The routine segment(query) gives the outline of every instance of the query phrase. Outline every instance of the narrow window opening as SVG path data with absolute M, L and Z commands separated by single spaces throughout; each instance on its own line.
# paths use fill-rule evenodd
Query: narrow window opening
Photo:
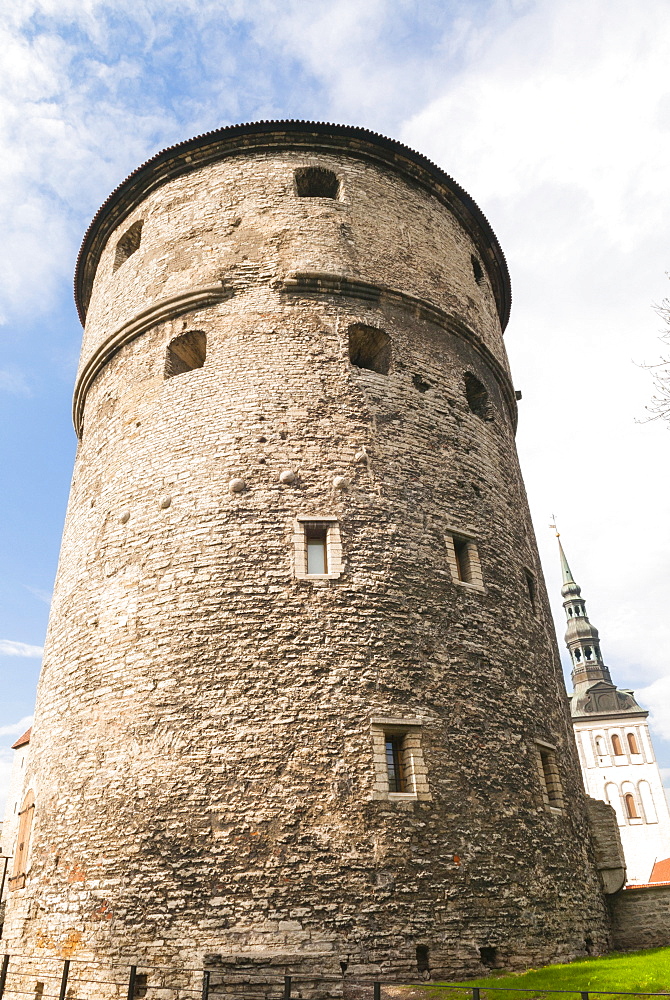
M 574 653 L 575 660 L 578 664 L 581 660 L 581 652 L 579 648 L 575 648 Z
M 624 797 L 626 812 L 629 819 L 639 819 L 640 817 L 636 805 L 634 797 L 631 793 L 627 793 Z
M 339 193 L 339 181 L 335 172 L 323 167 L 307 167 L 296 170 L 295 175 L 296 190 L 299 197 L 318 197 L 336 199 Z
M 606 756 L 606 751 L 604 742 L 602 738 L 598 736 L 595 741 L 596 743 L 596 749 L 599 756 Z
M 453 542 L 457 568 L 458 580 L 465 582 L 471 582 L 472 574 L 469 553 L 469 542 L 465 539 L 454 537 Z
M 388 375 L 391 362 L 391 348 L 390 339 L 386 333 L 381 329 L 360 324 L 349 326 L 348 337 L 349 358 L 352 365 L 384 375 Z
M 496 968 L 497 964 L 497 948 L 493 946 L 483 946 L 479 948 L 480 960 L 483 965 L 489 968 Z
M 623 753 L 621 742 L 619 736 L 616 734 L 612 734 L 611 739 L 612 747 L 614 755 L 621 756 Z
M 585 659 L 589 662 L 592 658 L 592 648 L 589 646 L 585 646 L 584 651 Z
M 627 740 L 629 748 L 631 754 L 639 754 L 639 750 L 637 742 L 634 733 L 627 733 Z
M 470 372 L 466 372 L 464 376 L 464 381 L 466 400 L 471 411 L 482 419 L 487 421 L 492 420 L 492 415 L 488 392 L 482 382 Z
M 307 575 L 325 575 L 328 571 L 327 542 L 328 526 L 320 523 L 305 523 L 305 537 L 307 557 Z
M 584 944 L 585 950 L 588 955 L 594 955 L 594 943 L 593 938 L 588 934 L 585 938 Z
M 34 995 L 35 1000 L 42 1000 L 44 993 L 44 989 L 45 983 L 38 981 L 36 983 Z
M 165 379 L 200 368 L 204 365 L 206 357 L 206 334 L 200 331 L 190 331 L 172 340 L 167 348 L 164 375 Z
M 481 285 L 484 277 L 483 269 L 481 263 L 475 255 L 471 255 L 471 261 L 473 273 L 477 285 Z
M 525 569 L 525 576 L 529 600 L 534 613 L 536 610 L 536 591 L 534 578 L 531 572 Z
M 424 393 L 431 388 L 431 384 L 425 380 L 418 374 L 414 374 L 412 380 L 414 386 L 419 392 Z
M 30 790 L 24 800 L 22 808 L 19 812 L 19 825 L 12 877 L 8 880 L 10 888 L 15 889 L 23 888 L 25 886 L 31 835 L 34 815 L 34 793 Z
M 132 224 L 119 240 L 116 247 L 113 269 L 115 272 L 140 246 L 143 222 L 140 220 Z
M 403 750 L 404 737 L 401 733 L 400 735 L 386 735 L 385 740 L 386 763 L 389 788 L 390 792 L 406 792 L 404 749 Z
M 425 945 L 416 945 L 416 961 L 419 974 L 428 973 L 430 972 L 429 954 L 429 947 Z
M 573 611 L 571 607 L 568 607 L 568 616 L 571 617 L 573 616 Z
M 134 998 L 142 998 L 147 995 L 148 979 L 148 973 L 137 973 L 135 977 L 134 986 Z
M 558 809 L 563 808 L 563 799 L 561 782 L 556 760 L 556 756 L 555 751 L 543 748 L 539 748 L 542 775 L 544 788 L 549 806 Z

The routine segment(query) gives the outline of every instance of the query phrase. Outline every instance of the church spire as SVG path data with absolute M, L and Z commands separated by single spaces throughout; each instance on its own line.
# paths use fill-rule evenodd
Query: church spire
M 598 630 L 589 620 L 584 599 L 581 596 L 581 589 L 575 581 L 563 549 L 558 531 L 556 531 L 563 579 L 561 593 L 564 599 L 563 604 L 567 620 L 565 639 L 572 660 L 572 679 L 576 689 L 581 685 L 604 681 L 611 684 L 611 678 L 608 667 L 603 663 Z

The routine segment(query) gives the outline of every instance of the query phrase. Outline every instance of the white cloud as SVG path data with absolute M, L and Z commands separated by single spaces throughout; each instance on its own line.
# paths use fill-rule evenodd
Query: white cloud
M 24 375 L 16 370 L 4 369 L 0 369 L 0 391 L 7 392 L 14 395 L 23 396 L 29 396 L 31 393 L 26 379 Z M 0 315 L 0 325 L 4 321 Z
M 0 655 L 20 657 L 38 658 L 43 655 L 43 647 L 9 640 L 0 640 Z
M 29 715 L 24 717 L 18 721 L 14 723 L 0 727 L 0 737 L 5 736 L 20 736 L 28 730 L 33 725 L 33 716 Z
M 52 592 L 39 588 L 28 585 L 24 585 L 25 589 L 27 590 L 40 601 L 48 606 L 50 606 L 52 599 Z

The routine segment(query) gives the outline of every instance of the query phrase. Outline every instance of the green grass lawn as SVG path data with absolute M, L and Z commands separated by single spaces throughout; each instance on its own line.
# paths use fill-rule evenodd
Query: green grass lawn
M 665 993 L 670 994 L 670 947 L 627 953 L 612 953 L 603 957 L 582 959 L 568 964 L 552 965 L 518 974 L 493 975 L 485 978 L 467 981 L 464 985 L 486 988 L 531 989 L 539 996 L 545 990 L 607 991 Z M 499 993 L 486 991 L 481 1000 L 530 1000 L 534 994 L 511 992 Z M 464 1000 L 471 994 L 454 990 L 432 990 L 431 1000 Z

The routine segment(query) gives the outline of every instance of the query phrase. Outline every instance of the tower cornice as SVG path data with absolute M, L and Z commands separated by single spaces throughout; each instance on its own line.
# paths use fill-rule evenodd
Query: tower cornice
M 229 156 L 263 152 L 269 149 L 303 150 L 310 155 L 345 151 L 348 155 L 384 166 L 427 189 L 455 215 L 473 238 L 489 275 L 502 328 L 507 326 L 511 305 L 511 286 L 505 257 L 489 222 L 475 201 L 454 179 L 426 157 L 400 142 L 360 127 L 296 120 L 278 120 L 231 125 L 202 134 L 160 151 L 131 173 L 112 193 L 97 212 L 83 239 L 75 270 L 74 293 L 80 320 L 84 326 L 93 282 L 101 253 L 111 233 L 149 193 L 175 177 Z

